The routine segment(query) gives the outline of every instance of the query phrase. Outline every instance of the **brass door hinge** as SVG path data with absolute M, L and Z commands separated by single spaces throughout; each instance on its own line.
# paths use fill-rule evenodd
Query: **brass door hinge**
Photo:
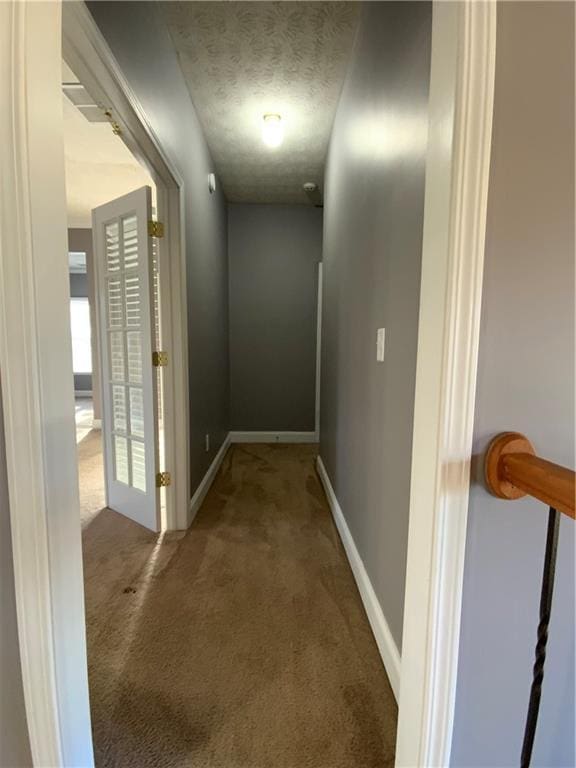
M 164 236 L 164 223 L 157 221 L 148 221 L 148 234 L 150 237 L 161 238 Z
M 160 488 L 169 486 L 171 483 L 171 477 L 170 472 L 161 472 L 156 475 L 156 487 Z
M 154 367 L 160 367 L 168 365 L 168 353 L 161 351 L 154 351 L 152 354 L 152 363 Z

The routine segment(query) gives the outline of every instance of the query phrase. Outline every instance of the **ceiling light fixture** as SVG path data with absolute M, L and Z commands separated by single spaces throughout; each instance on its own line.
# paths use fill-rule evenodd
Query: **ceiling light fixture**
M 270 148 L 275 148 L 281 145 L 284 137 L 284 133 L 282 119 L 279 114 L 265 114 L 263 117 L 262 138 L 263 142 Z

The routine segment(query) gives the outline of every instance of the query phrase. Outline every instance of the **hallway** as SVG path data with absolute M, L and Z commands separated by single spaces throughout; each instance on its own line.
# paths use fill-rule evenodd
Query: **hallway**
M 396 725 L 396 704 L 315 469 L 315 445 L 233 445 L 190 530 L 157 536 L 110 510 L 102 510 L 83 531 L 90 690 L 96 766 L 131 768 L 194 766 L 205 768 L 333 768 L 393 766 Z

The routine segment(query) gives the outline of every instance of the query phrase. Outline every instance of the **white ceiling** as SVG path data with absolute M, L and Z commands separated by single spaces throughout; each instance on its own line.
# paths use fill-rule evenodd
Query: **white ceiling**
M 65 167 L 66 177 L 68 220 L 68 227 L 91 227 L 91 212 L 93 208 L 145 185 L 153 186 L 153 182 L 146 171 L 134 158 L 121 139 L 113 134 L 110 124 L 105 122 L 89 122 L 79 110 L 63 94 Z M 78 82 L 77 77 L 63 61 L 63 82 Z
M 322 186 L 324 163 L 333 119 L 357 23 L 359 4 L 354 2 L 264 2 L 165 2 L 159 4 L 175 45 L 187 84 L 204 129 L 220 179 L 229 200 L 241 202 L 307 203 L 308 199 L 302 188 L 303 182 L 312 181 Z M 285 129 L 284 143 L 279 149 L 269 149 L 261 141 L 262 116 L 266 113 L 281 113 Z

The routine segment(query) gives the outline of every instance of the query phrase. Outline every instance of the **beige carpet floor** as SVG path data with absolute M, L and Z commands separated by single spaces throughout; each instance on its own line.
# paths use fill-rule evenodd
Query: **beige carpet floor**
M 314 446 L 280 445 L 243 445 L 230 448 L 218 476 L 191 528 L 185 534 L 155 535 L 110 510 L 88 515 L 83 534 L 90 690 L 96 764 L 100 768 L 384 768 L 393 765 L 397 710 L 395 702 L 316 472 Z

